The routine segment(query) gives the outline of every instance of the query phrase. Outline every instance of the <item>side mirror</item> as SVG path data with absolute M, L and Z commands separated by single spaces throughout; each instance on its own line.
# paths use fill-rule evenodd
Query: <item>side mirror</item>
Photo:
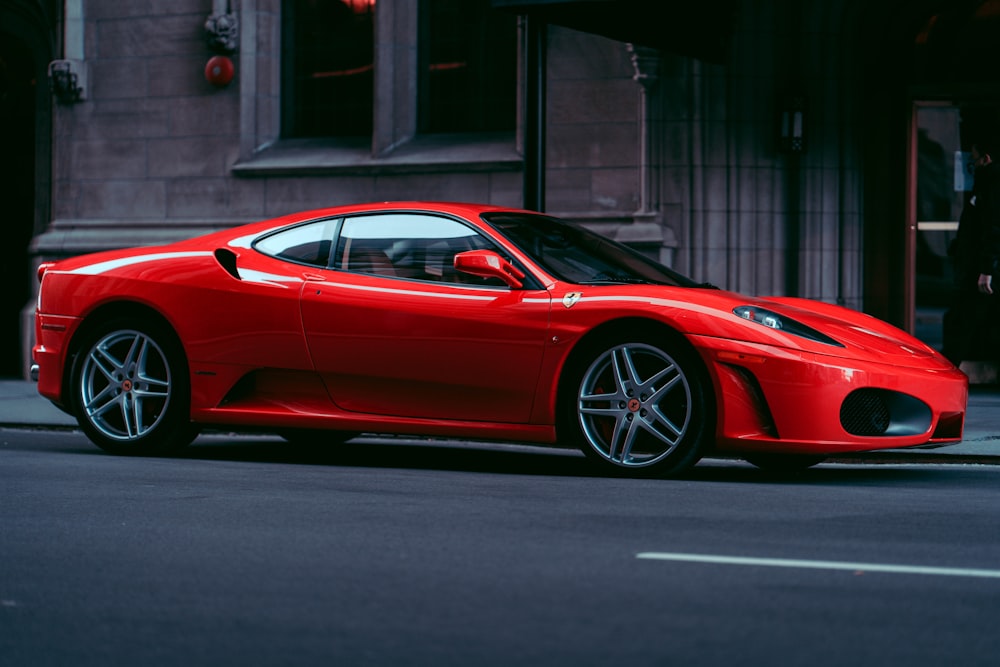
M 498 278 L 511 288 L 522 288 L 525 274 L 495 252 L 488 250 L 473 250 L 459 253 L 454 256 L 454 267 L 457 271 L 484 278 Z

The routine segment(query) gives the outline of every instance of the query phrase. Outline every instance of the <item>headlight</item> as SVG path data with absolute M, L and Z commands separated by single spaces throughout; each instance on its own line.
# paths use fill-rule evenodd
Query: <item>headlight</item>
M 770 328 L 780 330 L 786 333 L 829 345 L 844 347 L 843 345 L 832 338 L 814 329 L 787 317 L 766 309 L 754 306 L 740 306 L 733 309 L 734 314 L 740 317 Z

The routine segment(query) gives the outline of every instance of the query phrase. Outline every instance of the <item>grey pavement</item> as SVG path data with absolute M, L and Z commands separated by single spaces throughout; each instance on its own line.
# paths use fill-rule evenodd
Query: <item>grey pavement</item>
M 963 437 L 959 444 L 930 449 L 920 448 L 900 449 L 837 457 L 838 461 L 892 462 L 901 461 L 925 462 L 978 463 L 1000 464 L 1000 385 L 972 385 Z M 64 413 L 38 394 L 35 383 L 27 380 L 0 380 L 0 427 L 56 429 L 75 429 L 77 425 L 74 418 Z

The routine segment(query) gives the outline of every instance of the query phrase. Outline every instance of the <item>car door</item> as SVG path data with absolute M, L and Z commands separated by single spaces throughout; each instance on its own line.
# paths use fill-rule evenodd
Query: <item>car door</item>
M 301 306 L 306 339 L 316 369 L 321 373 L 333 401 L 343 409 L 372 414 L 439 419 L 523 423 L 529 421 L 549 324 L 549 295 L 544 289 L 513 289 L 505 285 L 456 273 L 451 260 L 458 251 L 497 247 L 470 224 L 436 214 L 391 212 L 345 218 L 333 253 L 331 270 L 318 272 L 303 289 Z

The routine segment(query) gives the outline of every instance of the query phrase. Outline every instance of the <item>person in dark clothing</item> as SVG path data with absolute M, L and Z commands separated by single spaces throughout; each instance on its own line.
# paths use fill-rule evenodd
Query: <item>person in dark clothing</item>
M 972 193 L 962 212 L 957 235 L 949 251 L 955 267 L 955 294 L 953 303 L 943 317 L 943 354 L 958 367 L 962 361 L 973 359 L 979 344 L 989 336 L 1000 300 L 993 292 L 1000 291 L 1000 235 L 1000 161 L 994 162 L 993 155 L 1000 157 L 1000 150 L 991 141 L 983 140 L 973 145 L 972 156 L 975 173 Z M 988 358 L 995 359 L 1000 358 L 1000 341 L 990 341 L 995 346 Z

